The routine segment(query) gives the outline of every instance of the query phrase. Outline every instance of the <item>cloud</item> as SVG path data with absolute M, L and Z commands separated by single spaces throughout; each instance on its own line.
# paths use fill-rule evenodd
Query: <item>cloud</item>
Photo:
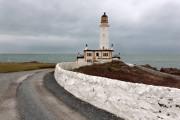
M 180 28 L 179 20 L 180 20 L 180 0 L 145 0 L 147 1 L 141 0 L 97 0 L 86 1 L 80 0 L 37 0 L 18 0 L 14 1 L 8 0 L 0 0 L 0 52 L 12 52 L 14 51 L 21 52 L 25 51 L 30 52 L 55 52 L 59 51 L 64 52 L 74 52 L 81 51 L 87 42 L 91 48 L 97 48 L 99 40 L 99 26 L 100 17 L 105 10 L 109 16 L 110 26 L 110 42 L 114 43 L 116 51 L 127 52 L 158 52 L 167 51 L 173 53 L 180 50 L 179 34 Z

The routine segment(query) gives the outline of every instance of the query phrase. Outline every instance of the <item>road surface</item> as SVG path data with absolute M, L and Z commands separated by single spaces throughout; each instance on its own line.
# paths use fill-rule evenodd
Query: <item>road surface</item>
M 57 84 L 53 76 L 53 69 L 46 69 L 44 70 L 38 70 L 22 72 L 8 73 L 0 73 L 0 119 L 5 120 L 123 120 L 117 117 L 112 114 L 97 108 L 76 98 L 61 87 Z

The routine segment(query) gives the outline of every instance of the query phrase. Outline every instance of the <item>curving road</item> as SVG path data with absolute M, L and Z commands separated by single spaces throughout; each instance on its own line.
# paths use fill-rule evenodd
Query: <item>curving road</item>
M 112 114 L 97 108 L 76 98 L 61 87 L 57 84 L 53 76 L 53 69 L 47 69 L 43 70 L 39 70 L 23 72 L 9 73 L 1 73 L 0 76 L 0 119 L 7 120 L 123 120 L 117 117 Z

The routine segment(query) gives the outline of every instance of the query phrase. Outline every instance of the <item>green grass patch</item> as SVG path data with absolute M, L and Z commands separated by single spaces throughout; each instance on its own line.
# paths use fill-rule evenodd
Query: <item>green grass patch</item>
M 46 63 L 32 62 L 26 62 L 24 63 L 0 63 L 0 73 L 15 72 L 24 71 L 33 70 L 42 69 L 51 68 L 55 68 L 55 64 L 53 63 Z

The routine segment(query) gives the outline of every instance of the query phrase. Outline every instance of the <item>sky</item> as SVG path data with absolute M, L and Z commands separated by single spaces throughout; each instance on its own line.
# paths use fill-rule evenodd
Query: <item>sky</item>
M 114 44 L 114 48 L 116 52 L 125 53 L 179 53 L 180 49 L 180 0 L 0 0 L 0 53 L 74 53 L 81 52 L 84 48 L 87 42 L 88 47 L 94 49 L 99 48 L 99 30 L 100 18 L 104 11 L 109 17 L 109 22 L 110 26 L 109 30 L 110 42 Z

